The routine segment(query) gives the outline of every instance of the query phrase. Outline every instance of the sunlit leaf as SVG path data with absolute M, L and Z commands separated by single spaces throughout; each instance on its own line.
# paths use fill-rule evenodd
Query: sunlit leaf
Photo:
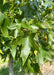
M 23 42 L 24 43 L 21 53 L 22 59 L 23 61 L 23 65 L 26 61 L 28 56 L 29 56 L 30 51 L 31 47 L 30 49 L 30 44 L 29 37 L 28 37 L 24 39 Z

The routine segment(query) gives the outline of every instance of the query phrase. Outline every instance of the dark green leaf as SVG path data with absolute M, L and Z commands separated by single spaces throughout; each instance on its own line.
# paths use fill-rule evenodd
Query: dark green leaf
M 10 19 L 9 18 L 5 18 L 4 22 L 1 28 L 2 32 L 5 37 L 8 37 L 8 28 L 6 27 L 8 27 L 10 23 Z
M 4 15 L 0 12 L 0 25 L 2 25 L 4 19 Z

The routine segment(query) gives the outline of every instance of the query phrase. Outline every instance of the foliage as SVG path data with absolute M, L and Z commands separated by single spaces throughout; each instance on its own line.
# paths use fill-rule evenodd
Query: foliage
M 15 64 L 14 67 L 14 74 L 17 75 L 26 75 L 24 71 L 19 71 L 21 72 L 18 71 L 20 67 L 19 64 Z M 0 75 L 9 75 L 9 68 L 7 67 L 2 67 L 0 70 Z
M 52 0 L 47 1 L 49 0 L 2 0 L 2 1 L 0 0 L 0 53 L 3 59 L 4 57 L 4 60 L 7 56 L 8 54 L 10 58 L 12 54 L 13 60 L 17 60 L 19 64 L 20 63 L 23 65 L 20 65 L 26 68 L 26 71 L 35 73 L 35 75 L 38 73 L 40 73 L 39 66 L 40 65 L 42 65 L 44 60 L 45 62 L 50 61 L 51 61 L 52 43 L 53 45 L 54 41 L 54 17 L 53 19 L 54 13 L 54 5 L 53 3 L 54 1 Z

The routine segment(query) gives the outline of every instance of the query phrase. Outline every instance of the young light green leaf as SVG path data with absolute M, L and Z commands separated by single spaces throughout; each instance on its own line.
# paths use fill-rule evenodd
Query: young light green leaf
M 18 33 L 18 29 L 16 29 L 14 35 L 15 39 L 16 38 Z
M 21 27 L 21 24 L 17 23 L 15 23 L 11 24 L 9 27 L 8 25 L 8 29 L 13 30 L 14 30 Z
M 3 0 L 3 4 L 7 3 L 6 2 L 6 0 Z

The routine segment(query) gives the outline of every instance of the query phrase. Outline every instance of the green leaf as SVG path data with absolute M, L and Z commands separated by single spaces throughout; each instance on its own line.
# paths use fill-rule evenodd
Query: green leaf
M 4 19 L 4 15 L 0 12 L 0 27 L 2 24 Z
M 42 50 L 43 54 L 43 58 L 45 58 L 45 61 L 52 61 L 51 55 L 50 51 L 46 52 L 48 51 Z
M 40 51 L 37 55 L 37 60 L 41 67 L 42 64 L 43 66 L 43 62 L 44 60 L 47 61 L 53 61 L 51 59 L 51 55 L 49 51 L 48 52 L 44 50 L 40 47 Z
M 34 4 L 37 8 L 38 6 L 37 0 L 34 0 Z
M 37 26 L 31 25 L 31 29 L 34 34 L 39 28 Z
M 1 49 L 0 50 L 0 54 L 4 54 Z
M 3 0 L 3 4 L 7 3 L 6 2 L 6 0 Z
M 38 45 L 35 41 L 32 33 L 30 36 L 30 43 L 31 47 L 35 50 L 39 50 L 39 46 Z
M 49 40 L 53 42 L 54 42 L 54 37 L 53 39 L 54 36 L 51 34 L 49 34 Z
M 11 24 L 9 27 L 8 25 L 8 29 L 13 30 L 17 29 L 18 27 L 18 30 L 21 26 L 22 25 L 18 23 L 15 23 Z
M 22 18 L 21 27 L 31 30 L 31 27 L 29 23 L 26 19 L 25 17 L 23 20 Z
M 28 58 L 28 60 L 27 64 L 29 71 L 30 72 L 34 73 L 34 70 L 32 66 L 31 67 L 31 62 Z
M 14 35 L 15 39 L 17 37 L 18 33 L 18 29 L 16 29 Z
M 38 53 L 37 59 L 39 64 L 42 65 L 43 65 L 43 58 L 42 51 L 39 52 L 41 53 Z
M 15 59 L 16 51 L 16 45 L 11 45 L 11 49 L 10 50 L 13 57 L 13 59 Z
M 8 37 L 8 28 L 6 27 L 8 27 L 10 23 L 10 19 L 9 18 L 5 18 L 4 22 L 1 28 L 2 32 L 5 37 Z
M 12 45 L 15 45 L 13 44 L 18 45 L 20 46 L 23 42 L 24 38 L 20 37 L 18 38 L 15 39 L 17 40 L 13 40 Z
M 23 62 L 23 66 L 24 64 L 25 63 L 27 58 L 28 58 L 30 51 L 31 47 L 30 49 L 30 42 L 29 37 L 26 37 L 23 41 L 23 47 L 21 53 L 22 58 Z

